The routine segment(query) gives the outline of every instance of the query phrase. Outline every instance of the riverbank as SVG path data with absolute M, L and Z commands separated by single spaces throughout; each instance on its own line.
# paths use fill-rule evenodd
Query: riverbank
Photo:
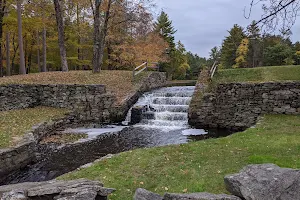
M 27 131 L 31 130 L 33 126 L 43 122 L 52 120 L 54 119 L 63 117 L 68 111 L 64 109 L 45 107 L 37 107 L 35 108 L 30 108 L 22 110 L 4 111 L 0 112 L 0 149 L 10 147 L 16 145 L 20 141 Z
M 223 182 L 224 175 L 235 173 L 248 164 L 274 163 L 282 167 L 296 168 L 300 168 L 299 155 L 300 157 L 300 116 L 278 115 L 266 115 L 255 128 L 251 128 L 243 132 L 235 134 L 225 138 L 208 140 L 181 145 L 170 146 L 150 149 L 140 149 L 133 151 L 122 153 L 112 158 L 97 163 L 91 167 L 70 173 L 59 179 L 68 179 L 87 178 L 93 180 L 102 180 L 106 186 L 117 188 L 117 191 L 110 197 L 112 200 L 131 199 L 136 189 L 140 187 L 162 194 L 166 192 L 171 192 L 180 193 L 203 192 L 222 193 L 226 192 Z

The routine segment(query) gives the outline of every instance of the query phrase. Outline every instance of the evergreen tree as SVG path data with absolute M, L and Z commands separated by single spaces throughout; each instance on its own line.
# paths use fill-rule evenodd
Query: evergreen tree
M 177 30 L 173 27 L 172 22 L 169 18 L 169 16 L 163 11 L 162 11 L 155 24 L 155 30 L 159 32 L 168 44 L 169 44 L 170 50 L 173 50 L 175 47 L 175 39 L 174 34 L 175 34 Z
M 247 35 L 249 39 L 249 49 L 247 63 L 248 61 L 248 66 L 255 67 L 262 66 L 263 62 L 262 49 L 262 40 L 259 27 L 258 26 L 256 23 L 256 21 L 254 21 L 248 26 L 247 31 Z
M 212 48 L 210 52 L 210 59 L 214 61 L 219 60 L 221 53 L 218 47 L 216 46 Z
M 238 48 L 241 42 L 246 36 L 242 27 L 236 24 L 235 24 L 233 28 L 229 31 L 229 36 L 227 36 L 223 42 L 221 51 L 222 55 L 221 56 L 221 65 L 226 68 L 230 68 L 235 64 L 236 54 Z

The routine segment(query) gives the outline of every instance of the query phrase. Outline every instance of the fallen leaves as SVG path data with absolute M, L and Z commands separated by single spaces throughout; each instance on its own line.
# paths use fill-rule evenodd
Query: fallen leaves
M 4 148 L 9 147 L 17 143 L 27 131 L 31 130 L 33 126 L 46 121 L 64 116 L 67 110 L 63 109 L 43 107 L 38 107 L 34 108 L 20 110 L 8 111 L 0 111 L 0 148 Z

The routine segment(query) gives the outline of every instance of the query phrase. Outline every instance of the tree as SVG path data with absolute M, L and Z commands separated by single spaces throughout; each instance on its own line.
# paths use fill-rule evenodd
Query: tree
M 193 52 L 188 52 L 187 55 L 188 63 L 190 67 L 190 68 L 187 73 L 188 73 L 187 76 L 188 79 L 198 79 L 199 74 L 201 69 L 203 69 L 207 64 L 207 59 L 204 57 L 200 57 L 199 55 L 195 54 L 191 53 Z
M 211 60 L 215 61 L 220 59 L 221 53 L 219 48 L 215 46 L 215 47 L 212 48 L 210 52 L 210 58 Z
M 249 49 L 247 63 L 248 61 L 248 66 L 255 67 L 262 66 L 263 64 L 263 58 L 262 53 L 263 55 L 262 46 L 262 40 L 259 27 L 258 26 L 256 23 L 256 21 L 252 21 L 252 22 L 247 28 L 247 36 L 249 39 Z
M 186 78 L 186 74 L 190 67 L 188 63 L 188 59 L 186 50 L 183 44 L 182 44 L 180 40 L 176 45 L 176 49 L 173 51 L 172 50 L 172 55 L 171 66 L 172 66 L 169 72 L 172 76 L 172 78 L 177 79 L 184 79 Z
M 280 42 L 274 46 L 271 46 L 267 47 L 264 53 L 265 61 L 265 65 L 270 66 L 278 66 L 286 64 L 292 64 L 291 61 L 291 59 L 294 53 L 293 52 L 292 48 L 290 47 L 286 44 Z
M 246 37 L 245 39 L 243 39 L 237 50 L 237 58 L 235 60 L 236 64 L 232 67 L 234 68 L 237 68 L 246 67 L 247 61 L 247 55 L 249 51 L 249 41 Z
M 236 24 L 235 24 L 233 28 L 229 31 L 229 36 L 227 36 L 223 42 L 221 50 L 221 65 L 226 68 L 230 68 L 235 64 L 236 54 L 238 48 L 241 42 L 246 36 L 242 27 Z
M 280 29 L 283 34 L 290 34 L 290 30 L 293 25 L 295 24 L 298 13 L 300 9 L 300 1 L 298 0 L 259 0 L 257 1 L 251 0 L 250 5 L 250 7 L 248 15 L 244 14 L 246 18 L 250 18 L 252 11 L 253 6 L 257 5 L 258 3 L 263 2 L 262 8 L 263 10 L 263 15 L 262 15 L 260 20 L 256 22 L 256 24 L 260 24 L 260 23 L 264 24 L 267 29 L 273 30 L 277 29 L 278 25 L 282 27 Z
M 21 0 L 17 0 L 17 6 L 18 22 L 18 40 L 19 46 L 20 62 L 20 66 L 19 70 L 20 74 L 26 74 L 25 62 L 24 53 L 23 43 L 22 26 L 22 15 Z
M 67 70 L 68 72 L 68 67 L 66 51 L 65 41 L 64 24 L 63 17 L 63 13 L 62 8 L 63 0 L 53 0 L 55 9 L 55 13 L 57 25 L 58 33 L 58 40 L 60 53 L 61 61 L 61 70 L 66 72 Z
M 165 40 L 167 42 L 168 42 L 170 49 L 171 50 L 175 48 L 175 39 L 174 34 L 178 31 L 173 27 L 172 22 L 169 18 L 169 16 L 163 11 L 162 11 L 155 24 L 155 30 L 160 33 Z

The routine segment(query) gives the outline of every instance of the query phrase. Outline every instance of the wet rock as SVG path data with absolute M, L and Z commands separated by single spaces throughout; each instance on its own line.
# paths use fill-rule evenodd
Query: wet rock
M 226 176 L 224 180 L 226 185 L 227 190 L 233 194 L 247 200 L 270 200 L 274 199 L 279 200 L 295 200 L 300 199 L 300 171 L 286 168 L 281 168 L 276 165 L 272 164 L 265 164 L 263 165 L 250 165 L 241 170 L 240 173 L 232 175 Z
M 240 198 L 235 196 L 223 194 L 218 195 L 214 194 L 206 193 L 202 193 L 184 194 L 171 194 L 167 193 L 166 195 L 165 193 L 163 200 L 241 200 Z
M 141 107 L 133 107 L 131 113 L 131 122 L 132 124 L 136 124 L 140 122 L 142 119 L 143 113 L 145 109 L 143 106 Z
M 84 200 L 105 199 L 108 195 L 115 191 L 115 189 L 108 188 L 104 188 L 102 183 L 95 181 L 91 181 L 84 179 L 78 179 L 80 180 L 64 181 L 55 181 L 57 180 L 52 181 L 35 183 L 24 183 L 12 185 L 4 186 L 0 186 L 0 197 L 2 196 L 1 200 L 4 198 L 11 200 L 19 198 L 11 198 L 14 197 L 21 197 L 18 199 L 23 199 L 28 197 L 28 199 L 33 199 L 37 197 L 41 199 L 46 199 L 65 200 L 69 199 Z M 23 191 L 23 193 L 17 193 L 13 191 Z M 12 194 L 11 197 L 8 194 Z
M 133 199 L 136 200 L 163 200 L 162 196 L 159 195 L 146 190 L 141 188 L 138 188 L 136 191 Z

